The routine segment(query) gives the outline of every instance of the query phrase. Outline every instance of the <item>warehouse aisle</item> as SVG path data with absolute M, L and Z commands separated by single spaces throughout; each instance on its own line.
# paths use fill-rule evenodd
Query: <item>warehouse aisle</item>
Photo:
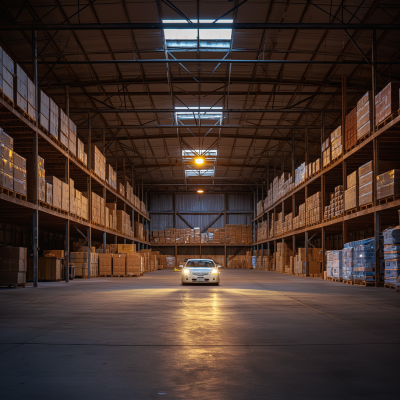
M 146 399 L 356 399 L 397 399 L 400 319 L 400 295 L 388 289 L 356 287 L 316 279 L 249 270 L 222 270 L 222 286 L 180 286 L 180 273 L 165 270 L 147 274 L 141 278 L 101 278 L 90 280 L 75 280 L 69 283 L 41 283 L 39 289 L 0 290 L 0 380 L 2 399 Z

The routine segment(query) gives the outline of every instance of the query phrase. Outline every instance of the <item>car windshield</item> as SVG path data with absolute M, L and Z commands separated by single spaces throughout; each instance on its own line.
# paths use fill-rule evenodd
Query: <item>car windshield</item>
M 203 260 L 191 260 L 187 262 L 186 267 L 195 268 L 213 268 L 214 266 L 214 265 L 213 261 Z

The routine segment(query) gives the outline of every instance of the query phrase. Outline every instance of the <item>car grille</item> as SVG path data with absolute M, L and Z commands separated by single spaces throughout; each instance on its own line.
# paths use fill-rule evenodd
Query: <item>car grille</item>
M 198 276 L 205 276 L 209 274 L 206 272 L 193 272 L 193 275 Z

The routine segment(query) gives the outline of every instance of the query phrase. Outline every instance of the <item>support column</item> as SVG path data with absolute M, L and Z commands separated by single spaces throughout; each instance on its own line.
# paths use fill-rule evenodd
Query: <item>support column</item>
M 324 279 L 324 273 L 326 270 L 326 257 L 325 253 L 326 253 L 325 246 L 326 236 L 325 229 L 323 226 L 321 229 L 321 244 L 323 257 L 322 258 L 322 279 Z
M 306 256 L 305 263 L 305 276 L 308 277 L 309 275 L 308 255 L 308 242 L 309 238 L 308 231 L 306 231 L 305 234 L 305 258 Z
M 294 184 L 295 180 L 295 133 L 293 130 L 292 135 L 292 158 L 291 162 L 292 166 L 292 181 Z
M 307 167 L 309 162 L 308 157 L 308 128 L 305 128 L 305 161 L 306 169 Z M 308 174 L 308 170 L 307 169 L 307 174 Z
M 69 282 L 69 256 L 70 234 L 70 223 L 69 219 L 66 219 L 65 232 L 65 272 L 64 270 L 65 276 L 65 282 Z M 67 117 L 69 118 L 69 88 L 70 87 L 66 86 L 66 97 L 65 112 Z M 69 186 L 69 150 L 68 153 L 68 158 L 66 159 L 65 170 L 65 181 Z
M 292 235 L 293 252 L 293 273 L 299 272 L 298 271 L 298 265 L 297 267 L 294 263 L 296 252 L 296 239 L 295 235 Z
M 87 182 L 88 203 L 89 217 L 89 223 L 92 224 L 92 203 L 91 180 L 91 175 L 89 175 Z M 88 279 L 92 278 L 91 277 L 91 253 L 90 249 L 91 245 L 91 226 L 89 226 L 87 230 L 88 248 L 88 255 L 87 259 L 88 267 Z M 91 160 L 92 155 L 91 152 L 91 126 L 90 113 L 88 113 L 88 152 L 87 157 L 89 166 L 92 165 Z
M 103 232 L 103 254 L 106 254 L 106 232 Z
M 376 111 L 374 106 L 375 102 L 375 97 L 377 93 L 377 59 L 376 36 L 376 30 L 372 30 L 372 85 L 372 99 L 371 97 L 372 105 L 371 110 L 372 116 L 371 121 L 372 125 L 371 127 L 371 131 L 374 132 L 376 131 Z
M 341 127 L 342 131 L 342 137 L 345 137 L 345 129 L 347 110 L 347 79 L 346 75 L 342 75 L 342 123 Z M 372 103 L 374 104 L 374 100 Z M 375 106 L 371 107 L 374 108 L 374 107 Z
M 33 69 L 33 82 L 35 86 L 36 112 L 36 118 L 35 129 L 33 135 L 33 166 L 32 164 L 33 172 L 33 201 L 36 207 L 33 211 L 33 233 L 32 237 L 33 263 L 33 286 L 38 288 L 38 268 L 39 226 L 39 212 L 37 208 L 38 206 L 38 127 L 39 123 L 38 102 L 38 83 L 37 60 L 37 32 L 32 30 L 32 47 Z

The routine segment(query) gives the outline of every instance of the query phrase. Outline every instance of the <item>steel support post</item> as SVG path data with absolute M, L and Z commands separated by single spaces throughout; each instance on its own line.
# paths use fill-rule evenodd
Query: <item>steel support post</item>
M 296 268 L 297 266 L 297 270 L 298 272 L 298 268 L 299 267 L 294 264 L 295 262 L 296 246 L 296 239 L 295 235 L 292 235 L 292 239 L 293 253 L 293 265 L 291 266 L 294 274 L 296 272 Z
M 309 276 L 309 272 L 308 255 L 308 245 L 309 235 L 307 230 L 305 233 L 305 258 L 306 256 L 305 263 L 305 276 L 307 277 Z
M 278 241 L 274 240 L 274 269 L 272 270 L 276 271 L 276 260 L 277 262 L 276 258 L 277 259 L 276 255 L 277 251 L 277 242 Z
M 65 276 L 65 281 L 69 283 L 69 257 L 70 235 L 70 222 L 68 218 L 65 221 L 65 272 L 64 270 Z M 65 183 L 69 185 L 69 158 L 67 158 L 65 162 Z
M 305 131 L 305 164 L 307 169 L 308 163 L 308 144 L 309 146 L 308 139 L 308 128 L 306 128 Z
M 70 223 L 69 219 L 66 219 L 65 226 L 65 281 L 69 283 L 69 263 L 70 255 L 69 257 L 70 237 Z M 66 116 L 69 117 L 69 88 L 70 87 L 66 86 L 65 91 L 66 92 L 65 111 Z M 65 182 L 69 185 L 69 154 L 68 157 L 66 160 L 65 167 Z
M 87 182 L 88 203 L 89 217 L 89 223 L 92 224 L 92 204 L 91 181 L 91 175 L 89 175 Z M 88 279 L 92 278 L 91 277 L 91 240 L 91 226 L 89 226 L 87 230 L 88 248 L 88 255 L 87 259 L 88 267 Z M 92 156 L 91 151 L 91 126 L 90 113 L 88 113 L 88 152 L 87 156 L 88 166 L 92 166 L 91 159 Z
M 342 123 L 341 127 L 342 131 L 342 137 L 345 137 L 346 120 L 347 110 L 347 79 L 346 75 L 342 75 Z
M 292 181 L 294 184 L 295 180 L 295 133 L 293 130 L 292 135 L 292 155 L 291 159 L 292 169 Z
M 33 172 L 33 201 L 35 205 L 35 209 L 33 211 L 33 233 L 32 237 L 33 263 L 33 286 L 38 288 L 38 258 L 39 236 L 39 221 L 38 200 L 38 125 L 39 121 L 38 114 L 38 107 L 36 107 L 36 119 L 35 128 L 33 134 L 33 166 L 32 164 Z M 38 99 L 38 82 L 37 59 L 37 31 L 32 31 L 32 47 L 33 69 L 33 82 L 35 86 L 35 99 Z
M 322 261 L 322 279 L 324 279 L 324 273 L 326 270 L 326 264 L 325 245 L 326 238 L 325 233 L 325 229 L 323 226 L 321 229 L 321 238 L 322 244 L 321 242 L 322 252 L 322 256 L 323 254 Z
M 106 232 L 103 232 L 103 254 L 106 254 L 106 245 L 107 247 L 106 242 Z

